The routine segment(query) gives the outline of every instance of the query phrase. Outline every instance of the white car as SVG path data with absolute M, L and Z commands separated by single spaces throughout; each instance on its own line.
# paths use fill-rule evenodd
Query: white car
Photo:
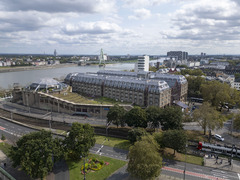
M 224 141 L 224 138 L 220 135 L 216 134 L 215 133 L 214 138 L 220 141 Z

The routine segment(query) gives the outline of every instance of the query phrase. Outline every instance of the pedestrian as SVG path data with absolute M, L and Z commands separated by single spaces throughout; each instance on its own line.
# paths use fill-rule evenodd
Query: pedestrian
M 222 164 L 223 160 L 224 159 L 221 159 L 220 164 Z

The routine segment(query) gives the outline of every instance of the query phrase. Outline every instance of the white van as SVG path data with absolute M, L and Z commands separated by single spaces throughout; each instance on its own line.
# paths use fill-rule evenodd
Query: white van
M 215 133 L 214 138 L 220 141 L 224 141 L 224 138 L 220 135 L 216 134 Z

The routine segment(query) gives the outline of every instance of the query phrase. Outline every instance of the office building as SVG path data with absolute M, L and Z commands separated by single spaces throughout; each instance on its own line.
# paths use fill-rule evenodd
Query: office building
M 182 60 L 187 60 L 188 58 L 188 52 L 180 51 L 169 51 L 171 52 L 167 52 L 167 56 L 171 58 L 175 58 L 177 60 L 184 61 Z
M 144 71 L 149 71 L 149 56 L 145 55 L 143 56 L 138 56 L 138 61 L 135 65 L 135 72 Z

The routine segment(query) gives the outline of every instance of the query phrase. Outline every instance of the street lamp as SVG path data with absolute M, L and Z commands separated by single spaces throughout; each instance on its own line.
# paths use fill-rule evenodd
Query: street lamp
M 107 140 L 108 132 L 107 134 L 108 130 L 107 132 L 109 126 L 111 123 L 110 121 L 108 124 L 106 120 L 106 138 Z M 109 142 L 109 139 L 108 140 Z
M 185 150 L 185 159 L 184 172 L 184 180 L 185 180 L 186 166 L 186 158 L 187 158 L 186 154 L 188 145 L 186 143 Z
M 84 165 L 83 163 L 84 167 L 84 180 L 86 180 L 85 169 L 85 156 L 80 156 L 81 159 L 84 158 Z

